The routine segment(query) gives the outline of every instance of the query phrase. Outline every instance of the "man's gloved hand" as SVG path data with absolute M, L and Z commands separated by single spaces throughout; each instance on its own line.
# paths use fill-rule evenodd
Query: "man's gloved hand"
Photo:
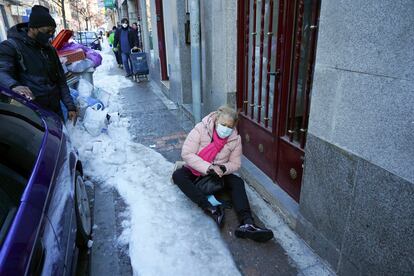
M 35 97 L 34 96 L 32 92 L 29 88 L 30 87 L 24 86 L 17 86 L 12 88 L 13 91 L 23 96 L 29 100 L 34 100 Z
M 75 125 L 77 120 L 78 114 L 78 112 L 76 111 L 69 111 L 68 114 L 68 119 L 72 121 L 73 123 L 73 125 Z

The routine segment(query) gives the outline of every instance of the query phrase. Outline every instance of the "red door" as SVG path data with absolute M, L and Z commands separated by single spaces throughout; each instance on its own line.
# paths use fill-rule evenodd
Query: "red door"
M 309 109 L 316 41 L 316 34 L 320 0 L 239 0 L 238 13 L 238 69 L 237 76 L 238 106 L 242 111 L 239 127 L 243 142 L 244 154 L 297 201 L 299 200 L 306 133 L 309 114 Z

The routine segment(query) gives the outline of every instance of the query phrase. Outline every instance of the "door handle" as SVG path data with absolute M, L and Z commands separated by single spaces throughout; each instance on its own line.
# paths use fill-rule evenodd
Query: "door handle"
M 277 70 L 273 72 L 268 72 L 269 75 L 274 76 L 279 76 L 280 74 L 280 70 Z

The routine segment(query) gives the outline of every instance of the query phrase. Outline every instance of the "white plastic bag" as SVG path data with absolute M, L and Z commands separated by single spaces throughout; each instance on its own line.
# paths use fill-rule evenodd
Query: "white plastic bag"
M 109 104 L 109 102 L 111 95 L 110 93 L 104 90 L 99 88 L 95 88 L 93 91 L 93 95 L 95 98 L 100 100 L 106 108 Z
M 104 110 L 96 110 L 91 107 L 88 107 L 85 112 L 85 115 L 83 120 L 83 124 L 87 131 L 93 136 L 99 136 L 106 128 L 107 130 L 107 112 Z
M 94 89 L 93 85 L 91 83 L 84 79 L 80 79 L 79 81 L 77 90 L 78 90 L 80 96 L 85 97 L 85 98 L 90 97 Z
M 94 65 L 93 61 L 92 61 L 89 59 L 86 59 L 82 60 L 74 62 L 67 67 L 69 71 L 77 73 L 81 73 L 86 71 L 91 68 L 93 69 Z

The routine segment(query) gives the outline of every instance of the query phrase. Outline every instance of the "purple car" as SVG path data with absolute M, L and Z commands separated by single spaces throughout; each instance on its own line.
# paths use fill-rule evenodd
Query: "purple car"
M 42 109 L 18 95 L 6 89 L 0 89 L 0 275 L 73 275 L 76 269 L 77 256 L 80 250 L 86 248 L 91 234 L 91 220 L 89 202 L 82 176 L 82 166 L 59 117 L 53 113 Z

